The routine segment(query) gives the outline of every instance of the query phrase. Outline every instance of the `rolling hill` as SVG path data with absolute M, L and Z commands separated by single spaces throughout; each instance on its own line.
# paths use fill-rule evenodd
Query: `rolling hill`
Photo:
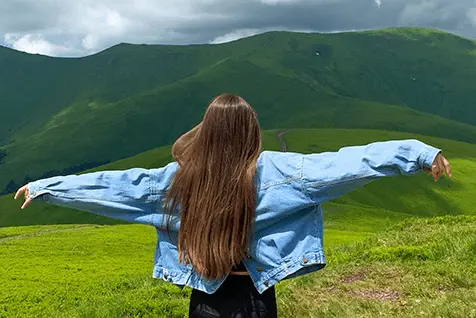
M 356 145 L 378 140 L 416 138 L 442 148 L 453 164 L 453 180 L 442 179 L 437 185 L 427 176 L 402 177 L 380 180 L 326 205 L 324 209 L 325 227 L 324 242 L 329 264 L 324 271 L 277 284 L 280 317 L 308 316 L 316 317 L 337 315 L 341 317 L 470 317 L 474 312 L 476 277 L 474 262 L 476 256 L 474 195 L 476 160 L 476 145 L 450 140 L 397 132 L 370 130 L 332 129 L 297 129 L 288 131 L 283 135 L 289 151 L 312 152 L 334 151 L 345 145 Z M 36 203 L 22 211 L 9 194 L 0 198 L 0 254 L 2 258 L 0 269 L 0 316 L 43 317 L 187 317 L 189 288 L 181 290 L 172 285 L 150 278 L 156 234 L 154 228 L 140 225 L 104 225 L 118 222 L 77 211 Z M 90 170 L 120 169 L 161 166 L 170 161 L 170 147 L 162 147 Z M 266 149 L 277 151 L 280 147 L 276 131 L 264 131 L 263 140 Z M 64 225 L 52 225 L 59 223 L 80 223 Z M 33 224 L 51 224 L 14 227 Z M 450 216 L 431 218 L 440 215 Z
M 412 216 L 424 217 L 447 215 L 475 214 L 476 199 L 472 194 L 476 184 L 474 173 L 476 169 L 476 145 L 455 141 L 406 133 L 370 130 L 332 129 L 297 129 L 288 131 L 284 136 L 289 151 L 306 153 L 332 151 L 348 145 L 360 145 L 383 140 L 416 138 L 430 144 L 443 149 L 453 166 L 454 173 L 453 180 L 442 179 L 437 185 L 425 174 L 412 177 L 401 177 L 379 180 L 368 185 L 364 188 L 351 193 L 327 205 L 326 210 L 326 220 L 332 224 L 334 229 L 356 230 L 376 231 L 398 221 Z M 0 227 L 24 225 L 83 223 L 113 224 L 120 222 L 85 213 L 38 203 L 23 211 L 19 210 L 19 202 L 12 200 L 12 194 L 0 196 Z M 127 169 L 133 167 L 141 167 L 150 168 L 163 166 L 172 160 L 169 147 L 161 147 L 135 156 L 92 169 L 87 171 Z M 276 131 L 265 131 L 262 136 L 264 148 L 268 150 L 280 150 Z M 356 206 L 359 213 L 354 212 Z
M 473 316 L 476 297 L 476 239 L 476 217 L 460 216 L 406 221 L 383 233 L 363 239 L 358 232 L 325 230 L 325 245 L 329 264 L 324 270 L 292 280 L 285 281 L 277 285 L 278 308 L 280 317 L 418 317 L 445 317 L 464 318 Z M 0 267 L 0 317 L 98 317 L 187 317 L 190 288 L 180 289 L 168 283 L 150 278 L 156 234 L 152 227 L 133 225 L 102 226 L 96 225 L 53 226 L 0 228 L 0 253 L 2 260 Z M 359 208 L 354 206 L 353 211 L 358 213 Z
M 0 48 L 0 170 L 0 191 L 7 194 L 25 181 L 63 172 L 76 172 L 137 154 L 150 149 L 167 145 L 199 120 L 209 100 L 215 95 L 225 91 L 242 95 L 257 109 L 263 129 L 298 128 L 340 128 L 393 130 L 476 143 L 475 93 L 471 83 L 476 74 L 476 42 L 438 31 L 425 29 L 398 28 L 385 30 L 334 34 L 304 34 L 284 32 L 271 32 L 224 44 L 176 46 L 120 44 L 95 55 L 77 59 L 52 58 L 16 52 L 5 48 Z
M 0 47 L 0 192 L 8 193 L 0 197 L 0 317 L 183 317 L 187 315 L 189 288 L 183 290 L 150 278 L 156 234 L 154 228 L 128 224 L 86 213 L 35 202 L 24 211 L 10 193 L 27 180 L 54 175 L 137 167 L 154 168 L 171 162 L 170 143 L 199 120 L 209 100 L 215 95 L 226 91 L 243 95 L 259 112 L 264 149 L 278 151 L 285 141 L 287 151 L 305 153 L 335 151 L 344 146 L 365 144 L 382 140 L 415 138 L 441 148 L 452 164 L 453 180 L 444 178 L 436 184 L 426 174 L 380 180 L 324 205 L 325 243 L 329 264 L 324 271 L 280 283 L 277 288 L 280 316 L 393 317 L 470 317 L 475 315 L 474 306 L 476 291 L 475 189 L 476 153 L 476 95 L 472 84 L 476 74 L 476 42 L 438 31 L 418 28 L 396 28 L 383 30 L 334 34 L 304 34 L 284 32 L 270 32 L 225 44 L 177 46 L 121 44 L 94 55 L 76 59 L 55 58 L 27 54 Z

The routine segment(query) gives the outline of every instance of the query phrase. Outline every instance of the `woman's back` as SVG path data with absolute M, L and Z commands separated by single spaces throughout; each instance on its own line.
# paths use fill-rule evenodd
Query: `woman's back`
M 255 112 L 244 100 L 236 96 L 225 94 L 212 101 L 202 122 L 175 142 L 172 153 L 176 161 L 158 169 L 145 169 L 137 168 L 124 171 L 104 171 L 75 176 L 56 177 L 33 182 L 20 190 L 28 192 L 24 207 L 33 199 L 37 198 L 50 203 L 74 208 L 122 220 L 156 226 L 158 239 L 154 261 L 153 276 L 180 286 L 187 285 L 198 291 L 211 295 L 218 290 L 228 276 L 238 265 L 249 274 L 250 283 L 261 295 L 272 289 L 277 282 L 321 269 L 326 265 L 323 247 L 323 229 L 322 204 L 360 187 L 377 178 L 431 170 L 436 180 L 447 163 L 439 154 L 440 150 L 414 140 L 380 142 L 358 147 L 346 147 L 336 152 L 313 154 L 286 153 L 261 150 L 259 128 Z

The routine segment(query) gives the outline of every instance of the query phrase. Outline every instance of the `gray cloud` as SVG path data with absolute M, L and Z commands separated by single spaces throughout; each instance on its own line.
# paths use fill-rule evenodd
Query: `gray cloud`
M 214 43 L 223 42 L 270 30 L 285 30 L 330 32 L 350 30 L 371 29 L 393 26 L 420 26 L 436 28 L 456 33 L 471 38 L 476 38 L 476 0 L 257 0 L 77 0 L 73 1 L 61 0 L 2 0 L 0 4 L 0 39 L 5 45 L 28 52 L 57 56 L 79 56 L 94 53 L 119 42 L 142 43 L 184 44 L 191 43 Z

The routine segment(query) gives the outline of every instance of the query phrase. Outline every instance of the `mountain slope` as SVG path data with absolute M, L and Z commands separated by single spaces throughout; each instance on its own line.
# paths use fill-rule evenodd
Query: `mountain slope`
M 395 222 L 412 216 L 423 217 L 442 215 L 475 214 L 476 197 L 472 194 L 476 184 L 472 171 L 476 171 L 476 145 L 414 134 L 380 131 L 358 130 L 320 129 L 300 130 L 290 130 L 284 135 L 289 151 L 308 153 L 315 152 L 336 151 L 343 146 L 367 144 L 373 141 L 416 138 L 441 148 L 452 163 L 453 169 L 453 180 L 442 179 L 436 185 L 425 173 L 412 177 L 400 177 L 378 180 L 325 206 L 325 218 L 335 229 L 348 231 L 355 229 L 370 231 L 380 230 Z M 61 208 L 39 203 L 34 204 L 26 210 L 19 211 L 19 202 L 12 199 L 12 195 L 0 196 L 0 227 L 40 224 L 84 223 L 112 224 L 116 221 L 81 212 Z M 126 169 L 133 167 L 141 167 L 150 168 L 163 166 L 171 161 L 170 147 L 164 147 L 140 154 L 136 156 L 95 168 L 89 171 Z M 263 133 L 264 148 L 270 150 L 279 150 L 279 145 L 275 130 Z
M 471 142 L 476 141 L 476 111 L 473 106 L 476 98 L 471 79 L 476 77 L 475 42 L 437 31 L 422 29 L 386 29 L 380 31 L 334 34 L 305 34 L 282 32 L 271 32 L 220 45 L 160 46 L 142 46 L 122 44 L 93 56 L 77 59 L 58 59 L 21 53 L 6 49 L 0 49 L 0 143 L 0 192 L 8 192 L 25 181 L 43 176 L 51 170 L 77 171 L 133 155 L 152 148 L 169 144 L 199 120 L 209 100 L 215 95 L 227 91 L 243 95 L 257 109 L 263 129 L 292 128 L 367 128 L 404 131 Z
M 391 28 L 374 31 L 340 33 L 329 35 L 302 34 L 298 35 L 285 32 L 267 34 L 273 38 L 268 46 L 248 58 L 273 70 L 278 70 L 307 80 L 319 89 L 336 94 L 363 100 L 376 101 L 388 104 L 400 105 L 452 119 L 476 125 L 474 104 L 476 93 L 470 86 L 476 70 L 473 66 L 476 61 L 476 42 L 439 31 L 417 28 Z
M 0 166 L 0 189 L 12 181 L 17 184 L 43 176 L 47 171 L 68 169 L 72 166 L 85 165 L 117 160 L 158 146 L 170 144 L 180 135 L 200 120 L 210 97 L 225 91 L 241 94 L 257 109 L 262 128 L 305 128 L 309 127 L 342 128 L 367 128 L 403 131 L 463 140 L 476 143 L 476 127 L 435 116 L 418 112 L 409 108 L 364 101 L 323 93 L 299 79 L 267 71 L 250 62 L 238 59 L 230 59 L 177 82 L 113 103 L 94 102 L 65 109 L 50 119 L 39 132 L 31 135 L 27 138 L 4 147 L 7 154 Z M 274 88 L 272 94 L 263 94 L 263 85 Z M 4 192 L 11 191 L 12 185 Z
M 121 44 L 92 56 L 81 58 L 53 58 L 23 53 L 0 47 L 0 110 L 2 114 L 0 118 L 0 145 L 7 143 L 14 137 L 24 136 L 38 129 L 54 115 L 63 109 L 91 103 L 108 103 L 132 96 L 156 87 L 168 84 L 194 74 L 199 70 L 215 63 L 226 56 L 231 56 L 241 52 L 231 52 L 225 46 L 223 50 L 208 50 L 206 46 L 191 46 L 187 47 L 169 46 L 146 46 Z
M 404 133 L 381 131 L 353 130 L 318 130 L 295 130 L 288 132 L 285 136 L 288 146 L 288 151 L 296 151 L 308 153 L 330 151 L 335 151 L 344 146 L 366 144 L 370 142 L 399 139 L 418 139 L 441 149 L 452 164 L 453 172 L 453 179 L 442 178 L 436 185 L 425 173 L 410 177 L 385 178 L 371 183 L 362 189 L 353 192 L 335 201 L 336 203 L 352 205 L 363 205 L 385 210 L 417 216 L 456 215 L 461 214 L 474 213 L 473 207 L 476 202 L 473 198 L 472 193 L 476 185 L 474 174 L 476 170 L 476 145 L 437 138 Z

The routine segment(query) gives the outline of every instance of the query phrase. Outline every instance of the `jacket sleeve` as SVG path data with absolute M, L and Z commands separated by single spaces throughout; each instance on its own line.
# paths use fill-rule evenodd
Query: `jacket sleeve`
M 89 173 L 78 175 L 61 176 L 44 179 L 29 183 L 29 192 L 32 199 L 46 202 L 52 204 L 84 211 L 112 218 L 131 222 L 158 226 L 163 220 L 162 199 L 168 182 L 171 176 L 171 165 L 162 168 L 149 170 L 140 168 L 135 168 L 122 171 L 105 171 Z
M 302 178 L 304 191 L 308 193 L 313 202 L 319 204 L 336 198 L 365 185 L 378 178 L 401 175 L 411 175 L 419 172 L 426 168 L 430 168 L 440 150 L 416 140 L 402 140 L 398 141 L 377 142 L 364 146 L 345 147 L 334 153 L 327 153 L 303 155 L 302 160 Z

